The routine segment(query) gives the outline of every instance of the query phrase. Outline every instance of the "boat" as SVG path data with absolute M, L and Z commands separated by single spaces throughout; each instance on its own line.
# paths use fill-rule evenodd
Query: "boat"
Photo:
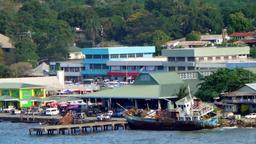
M 204 103 L 198 99 L 187 96 L 175 102 L 177 107 L 170 110 L 163 110 L 165 111 L 158 110 L 144 111 L 146 110 L 131 109 L 125 112 L 124 115 L 127 121 L 130 128 L 130 129 L 151 130 L 192 130 L 209 129 L 217 127 L 218 125 L 219 120 L 217 116 L 213 111 L 213 107 L 209 104 Z
M 161 113 L 157 111 L 153 114 L 152 111 L 146 112 L 146 116 L 142 116 L 145 111 L 138 110 L 134 109 L 131 109 L 124 113 L 124 115 L 128 123 L 130 129 L 139 130 L 171 130 L 173 129 L 173 125 L 175 121 L 175 118 L 171 116 L 169 117 L 165 117 L 169 114 L 172 114 L 167 111 L 161 112 Z M 149 114 L 150 113 L 152 114 Z

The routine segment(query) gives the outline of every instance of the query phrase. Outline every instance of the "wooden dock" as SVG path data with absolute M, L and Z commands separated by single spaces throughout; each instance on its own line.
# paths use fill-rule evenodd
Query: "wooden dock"
M 29 134 L 31 135 L 35 134 L 36 135 L 57 135 L 61 134 L 63 135 L 67 134 L 69 135 L 84 134 L 88 133 L 104 131 L 113 130 L 117 130 L 121 127 L 122 129 L 126 129 L 127 123 L 126 121 L 100 121 L 98 122 L 93 122 L 82 124 L 61 125 L 51 125 L 43 126 L 32 128 L 29 129 Z

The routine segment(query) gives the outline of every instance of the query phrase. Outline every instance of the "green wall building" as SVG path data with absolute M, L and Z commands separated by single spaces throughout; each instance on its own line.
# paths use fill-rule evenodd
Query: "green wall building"
M 43 86 L 27 84 L 25 83 L 0 83 L 0 106 L 3 107 L 7 107 L 11 105 L 15 107 L 16 108 L 28 108 L 34 105 L 34 102 L 30 99 L 33 97 L 45 98 L 46 96 L 46 91 L 44 87 Z

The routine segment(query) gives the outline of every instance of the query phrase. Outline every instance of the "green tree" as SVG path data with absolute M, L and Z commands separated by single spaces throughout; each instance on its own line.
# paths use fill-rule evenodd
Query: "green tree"
M 30 63 L 26 62 L 17 62 L 19 63 L 15 63 L 11 65 L 10 66 L 11 73 L 12 77 L 19 77 L 26 76 L 30 73 L 32 69 L 32 65 Z
M 247 70 L 241 69 L 219 69 L 218 71 L 209 76 L 207 76 L 203 79 L 204 81 L 203 82 L 199 84 L 199 88 L 197 92 L 196 91 L 196 96 L 203 100 L 208 101 L 214 100 L 213 99 L 213 98 L 218 96 L 220 93 L 225 92 L 229 92 L 234 91 L 248 83 L 252 82 L 256 80 L 256 75 L 251 72 Z
M 200 32 L 192 31 L 192 32 L 186 35 L 186 40 L 189 41 L 197 41 L 201 39 L 201 33 Z
M 176 92 L 176 96 L 179 98 L 177 99 L 181 99 L 189 95 L 189 93 L 187 87 L 188 86 L 182 85 L 179 90 L 177 94 Z
M 228 30 L 229 32 L 240 31 L 248 31 L 252 30 L 252 24 L 250 20 L 246 17 L 245 16 L 242 12 L 237 12 L 233 13 L 229 15 L 228 24 Z
M 7 66 L 0 64 L 0 78 L 7 78 L 11 76 L 11 71 L 10 70 Z
M 4 59 L 5 59 L 4 53 L 1 47 L 1 44 L 0 47 L 0 64 L 3 64 L 4 63 Z
M 33 38 L 38 47 L 37 51 L 40 58 L 40 59 L 44 59 L 46 58 L 50 60 L 63 60 L 67 58 L 68 56 L 68 49 L 73 43 L 74 36 L 73 35 L 73 31 L 67 22 L 61 20 L 49 19 L 42 19 L 37 22 L 35 33 L 33 36 Z
M 86 14 L 86 18 L 85 23 L 84 23 L 82 28 L 84 29 L 86 33 L 90 35 L 92 43 L 92 47 L 95 47 L 96 45 L 96 40 L 97 34 L 99 31 L 100 27 L 100 23 L 99 18 L 96 12 L 92 9 L 87 9 Z
M 252 58 L 256 58 L 256 47 L 251 47 L 250 50 L 250 55 Z
M 38 56 L 36 52 L 36 44 L 34 43 L 29 39 L 23 39 L 19 41 L 15 44 L 15 45 L 16 50 L 15 51 L 17 61 L 19 61 L 28 62 L 32 64 L 36 64 L 37 59 L 38 61 Z
M 156 47 L 156 53 L 157 55 L 161 55 L 162 45 L 166 43 L 166 42 L 170 40 L 170 38 L 165 32 L 161 30 L 159 30 L 155 31 L 152 35 L 152 41 L 153 43 Z

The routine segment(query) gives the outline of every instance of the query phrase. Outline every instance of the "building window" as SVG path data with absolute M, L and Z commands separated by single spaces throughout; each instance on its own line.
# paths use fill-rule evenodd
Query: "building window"
M 237 57 L 236 56 L 232 56 L 232 58 L 234 61 Z
M 175 57 L 168 57 L 168 61 L 173 61 L 174 62 L 175 61 Z
M 128 68 L 125 66 L 121 66 L 122 71 L 123 70 L 126 70 Z
M 94 57 L 91 55 L 86 55 L 86 59 L 92 59 Z
M 195 57 L 188 57 L 187 60 L 190 61 L 195 61 Z
M 228 60 L 230 58 L 228 56 L 224 56 L 224 60 Z
M 169 67 L 169 71 L 175 71 L 175 67 Z
M 105 70 L 110 68 L 105 64 L 102 64 L 102 69 L 106 69 Z
M 94 64 L 94 69 L 101 69 L 101 64 Z
M 177 61 L 183 61 L 181 62 L 185 61 L 185 57 L 177 57 L 177 59 L 176 57 Z
M 110 57 L 107 55 L 102 55 L 102 59 L 108 59 Z
M 199 61 L 204 61 L 204 57 L 199 57 Z
M 185 67 L 178 67 L 178 71 L 185 71 Z
M 136 57 L 143 57 L 143 54 L 142 53 L 138 53 L 137 52 Z
M 195 67 L 193 67 L 189 66 L 188 69 L 189 70 L 195 70 Z
M 208 57 L 208 61 L 212 61 L 214 59 L 212 57 Z
M 69 68 L 67 67 L 62 68 L 64 69 L 64 72 L 69 72 Z
M 94 55 L 93 58 L 96 59 L 101 59 L 101 55 Z
M 113 71 L 120 71 L 120 66 L 112 66 L 111 69 Z
M 218 57 L 217 55 L 216 60 L 220 60 L 221 59 L 219 55 Z
M 164 70 L 164 66 L 157 66 L 157 69 L 160 70 Z
M 135 56 L 135 54 L 128 54 L 128 58 L 134 58 Z
M 120 58 L 127 58 L 127 54 L 120 54 Z
M 117 54 L 111 54 L 111 58 L 119 58 L 119 55 Z

